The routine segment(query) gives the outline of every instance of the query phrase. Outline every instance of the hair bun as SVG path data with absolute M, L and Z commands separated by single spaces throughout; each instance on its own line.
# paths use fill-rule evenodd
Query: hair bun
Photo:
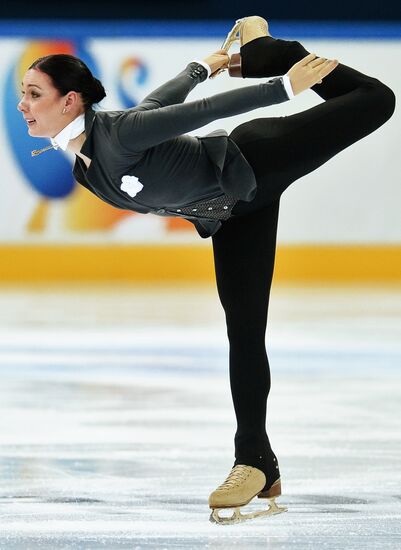
M 107 96 L 104 88 L 102 84 L 98 79 L 94 77 L 93 80 L 93 84 L 91 92 L 91 102 L 94 103 L 98 103 Z

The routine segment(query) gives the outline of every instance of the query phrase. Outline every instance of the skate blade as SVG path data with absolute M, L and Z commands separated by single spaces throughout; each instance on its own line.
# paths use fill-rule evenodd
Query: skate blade
M 285 512 L 289 509 L 283 506 L 278 506 L 272 498 L 269 502 L 269 508 L 266 510 L 264 510 L 242 514 L 239 507 L 233 508 L 233 514 L 229 517 L 221 517 L 218 513 L 222 510 L 226 510 L 228 509 L 219 508 L 213 509 L 209 519 L 212 523 L 214 523 L 221 525 L 229 525 L 253 519 L 257 517 L 275 515 Z
M 243 21 L 243 19 L 238 19 L 235 24 L 225 39 L 220 49 L 226 51 L 227 53 L 231 46 L 236 42 L 240 42 L 240 38 L 239 31 Z M 209 79 L 213 79 L 222 73 L 227 70 L 228 67 L 224 67 L 219 69 L 210 75 Z
M 234 26 L 230 32 L 229 32 L 220 49 L 228 52 L 233 43 L 240 41 L 239 33 L 239 29 L 243 20 L 237 20 Z M 228 67 L 224 67 L 217 70 L 208 77 L 212 79 L 216 78 L 217 76 L 226 71 Z
M 237 20 L 235 24 L 231 30 L 228 34 L 221 47 L 222 50 L 228 51 L 233 43 L 235 42 L 239 42 L 240 39 L 239 34 L 239 30 L 242 24 L 243 20 L 241 19 Z

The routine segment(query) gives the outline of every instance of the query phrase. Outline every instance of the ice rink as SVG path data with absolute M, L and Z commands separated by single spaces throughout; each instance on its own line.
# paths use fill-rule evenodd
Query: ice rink
M 268 404 L 268 432 L 281 466 L 283 493 L 277 502 L 289 507 L 287 513 L 229 526 L 218 526 L 209 522 L 208 494 L 225 480 L 233 463 L 233 440 L 235 425 L 228 380 L 228 352 L 223 314 L 214 287 L 133 287 L 116 284 L 112 286 L 2 288 L 0 315 L 1 423 L 0 549 L 175 549 L 295 549 L 401 549 L 401 288 L 392 287 L 273 287 L 271 298 L 267 342 L 272 374 L 272 388 Z M 264 501 L 257 500 L 248 509 L 261 509 Z

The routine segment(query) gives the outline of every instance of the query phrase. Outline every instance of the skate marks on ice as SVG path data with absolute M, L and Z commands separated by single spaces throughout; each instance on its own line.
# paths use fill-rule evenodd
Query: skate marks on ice
M 52 317 L 27 321 L 19 328 L 16 317 L 10 325 L 3 307 L 0 323 L 0 548 L 11 550 L 91 548 L 172 549 L 335 549 L 397 548 L 401 544 L 400 453 L 399 411 L 401 380 L 401 347 L 397 327 L 400 298 L 377 300 L 381 308 L 367 312 L 365 298 L 346 296 L 346 313 L 342 314 L 337 296 L 307 293 L 307 303 L 292 290 L 291 298 L 276 296 L 270 316 L 270 357 L 273 385 L 269 403 L 269 433 L 280 462 L 284 494 L 276 502 L 289 510 L 284 514 L 256 518 L 239 524 L 218 526 L 209 523 L 208 495 L 232 466 L 233 413 L 228 386 L 224 323 L 222 319 L 211 322 L 208 314 L 192 321 L 182 313 L 176 323 L 169 317 L 166 327 L 158 320 L 144 322 L 138 304 L 143 294 L 124 295 L 124 323 L 120 325 L 118 316 L 93 323 L 85 298 L 74 300 L 74 314 L 81 320 L 78 328 L 61 316 L 59 326 Z M 259 511 L 267 504 L 255 498 L 244 510 Z M 214 311 L 216 295 L 212 291 L 203 311 Z M 320 300 L 329 313 L 323 323 L 315 300 Z M 114 301 L 107 295 L 109 310 L 116 312 L 123 299 Z M 155 316 L 163 307 L 163 297 L 155 296 Z M 48 298 L 31 296 L 31 305 L 41 305 Z M 104 296 L 92 297 L 100 305 Z M 168 296 L 169 309 L 176 298 Z M 57 296 L 57 307 L 63 302 L 62 296 Z M 12 295 L 6 300 L 12 308 Z

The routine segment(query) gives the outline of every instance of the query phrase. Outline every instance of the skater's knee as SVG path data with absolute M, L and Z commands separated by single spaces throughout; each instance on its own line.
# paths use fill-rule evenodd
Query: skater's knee
M 384 115 L 387 121 L 393 114 L 395 110 L 396 102 L 396 97 L 393 91 L 387 85 L 381 84 L 382 89 L 381 94 L 381 109 Z
M 226 309 L 226 316 L 227 332 L 228 338 L 231 343 L 235 343 L 241 346 L 256 347 L 260 346 L 264 347 L 265 343 L 266 319 L 266 310 L 260 311 L 247 312 L 243 310 L 242 312 L 228 311 Z
M 380 119 L 380 122 L 383 123 L 389 119 L 390 119 L 394 112 L 396 104 L 396 98 L 394 92 L 387 85 L 383 84 L 380 80 L 376 79 L 372 79 L 371 86 L 371 90 L 374 89 L 374 104 L 373 108 L 377 113 Z

